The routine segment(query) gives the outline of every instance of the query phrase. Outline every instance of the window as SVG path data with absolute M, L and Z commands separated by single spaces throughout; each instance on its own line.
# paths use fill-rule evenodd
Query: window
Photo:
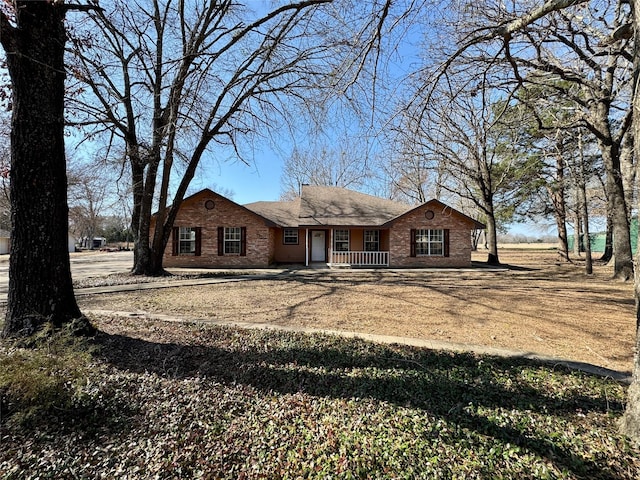
M 364 230 L 364 251 L 379 251 L 379 230 Z
M 415 232 L 415 252 L 416 256 L 444 256 L 444 230 L 417 229 Z
M 241 242 L 242 238 L 241 233 L 241 227 L 228 227 L 224 229 L 224 254 L 240 254 L 241 250 Z
M 217 231 L 218 253 L 219 256 L 226 255 L 233 255 L 246 256 L 246 227 L 218 227 Z
M 196 233 L 194 228 L 188 227 L 179 227 L 179 242 L 178 255 L 195 255 Z
M 173 240 L 172 255 L 188 255 L 201 256 L 201 227 L 173 227 Z
M 334 251 L 349 251 L 349 230 L 334 230 L 334 245 L 333 247 Z
M 283 234 L 283 244 L 288 245 L 299 245 L 298 229 L 294 228 L 285 228 Z

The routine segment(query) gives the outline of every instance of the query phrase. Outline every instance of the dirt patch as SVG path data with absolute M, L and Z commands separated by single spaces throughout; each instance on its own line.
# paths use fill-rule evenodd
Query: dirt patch
M 635 327 L 633 285 L 610 281 L 612 270 L 608 266 L 596 265 L 594 274 L 587 277 L 580 262 L 568 264 L 559 261 L 553 250 L 500 250 L 501 260 L 511 268 L 502 272 L 483 269 L 444 271 L 386 271 L 367 272 L 348 270 L 297 271 L 271 279 L 248 280 L 239 282 L 98 295 L 79 298 L 82 309 L 105 309 L 169 314 L 178 317 L 209 319 L 224 322 L 243 322 L 337 330 L 441 340 L 519 350 L 587 362 L 616 370 L 629 371 L 632 363 Z M 477 254 L 476 261 L 486 260 L 483 254 Z

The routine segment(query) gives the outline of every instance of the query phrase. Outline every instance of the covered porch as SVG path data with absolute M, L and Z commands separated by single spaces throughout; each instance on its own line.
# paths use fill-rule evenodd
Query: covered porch
M 389 230 L 363 227 L 357 228 L 352 227 L 348 228 L 307 228 L 305 236 L 306 265 L 324 263 L 330 267 L 389 267 Z

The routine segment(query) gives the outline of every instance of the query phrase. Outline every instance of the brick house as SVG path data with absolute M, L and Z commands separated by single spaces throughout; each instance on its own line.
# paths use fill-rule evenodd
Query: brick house
M 165 267 L 249 267 L 260 268 L 282 263 L 303 264 L 321 263 L 334 266 L 419 267 L 467 267 L 471 265 L 472 231 L 485 228 L 483 224 L 434 199 L 416 207 L 336 187 L 312 186 L 304 185 L 299 198 L 294 201 L 260 202 L 240 205 L 208 189 L 203 190 L 185 199 L 180 207 L 169 244 L 163 258 Z

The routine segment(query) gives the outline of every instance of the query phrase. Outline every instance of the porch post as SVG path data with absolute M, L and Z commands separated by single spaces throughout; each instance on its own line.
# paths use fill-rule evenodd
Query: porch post
M 333 239 L 334 229 L 330 227 L 329 232 L 330 233 L 329 238 L 328 259 L 328 264 L 331 268 L 333 261 L 332 263 L 333 257 Z
M 305 230 L 305 266 L 309 266 L 309 230 L 307 227 Z

